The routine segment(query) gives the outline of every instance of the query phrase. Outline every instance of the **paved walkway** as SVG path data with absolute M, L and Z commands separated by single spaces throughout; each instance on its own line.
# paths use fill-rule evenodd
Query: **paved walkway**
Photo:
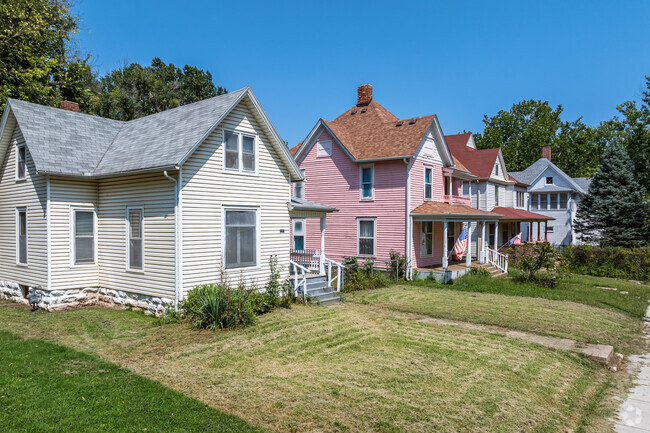
M 629 356 L 628 372 L 632 374 L 639 373 L 634 382 L 635 384 L 624 403 L 621 406 L 619 410 L 619 418 L 616 423 L 615 427 L 615 431 L 619 433 L 633 433 L 650 432 L 650 352 L 640 356 Z M 645 315 L 646 325 L 645 338 L 650 339 L 650 305 Z

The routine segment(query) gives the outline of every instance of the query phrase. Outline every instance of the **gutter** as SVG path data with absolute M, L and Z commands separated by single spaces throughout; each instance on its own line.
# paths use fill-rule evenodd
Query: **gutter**
M 174 309 L 177 310 L 182 296 L 182 227 L 182 221 L 181 217 L 182 209 L 182 167 L 179 167 L 179 180 L 170 177 L 166 169 L 163 173 L 165 177 L 174 183 L 174 221 L 175 255 L 175 286 Z

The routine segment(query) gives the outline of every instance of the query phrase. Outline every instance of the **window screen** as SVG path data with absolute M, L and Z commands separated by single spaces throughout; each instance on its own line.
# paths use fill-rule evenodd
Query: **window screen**
M 129 247 L 129 267 L 132 269 L 143 269 L 143 220 L 142 209 L 131 209 L 128 211 Z
M 94 211 L 84 211 L 76 210 L 74 213 L 74 220 L 75 264 L 81 264 L 94 263 Z
M 27 214 L 25 209 L 19 209 L 18 212 L 18 225 L 17 229 L 18 237 L 18 263 L 25 264 L 27 263 Z
M 243 211 L 227 210 L 226 215 L 225 256 L 226 268 L 235 268 L 252 266 L 256 266 L 256 211 Z
M 359 255 L 366 255 L 370 256 L 374 255 L 375 233 L 375 220 L 360 220 L 359 222 L 358 245 Z

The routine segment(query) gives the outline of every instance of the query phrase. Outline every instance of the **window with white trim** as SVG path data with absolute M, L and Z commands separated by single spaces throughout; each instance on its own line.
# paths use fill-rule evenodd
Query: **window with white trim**
M 554 227 L 552 226 L 546 226 L 546 232 L 549 233 L 553 233 L 554 231 Z
M 361 200 L 373 200 L 374 178 L 374 166 L 370 165 L 371 166 L 363 166 L 360 168 L 361 192 Z
M 26 147 L 23 143 L 23 145 L 17 145 L 16 168 L 16 179 L 20 180 L 24 180 L 26 177 Z
M 134 270 L 143 270 L 144 250 L 143 219 L 143 208 L 127 208 L 128 252 L 128 268 Z
M 236 268 L 251 267 L 257 265 L 257 210 L 243 210 L 227 209 L 225 212 L 225 266 L 227 269 Z
M 559 209 L 567 209 L 568 201 L 568 193 L 560 193 L 559 196 Z
M 432 183 L 433 175 L 433 171 L 432 167 L 425 167 L 424 186 L 424 196 L 425 200 L 432 200 L 432 191 L 433 187 Z
M 499 163 L 498 161 L 495 165 L 495 175 L 498 176 L 499 176 Z
M 433 255 L 433 222 L 429 221 L 423 221 L 421 224 L 421 257 L 428 257 Z
M 294 250 L 299 250 L 301 251 L 305 249 L 305 219 L 293 219 L 293 246 Z
M 330 140 L 326 140 L 322 141 L 318 140 L 316 144 L 317 148 L 317 157 L 330 157 L 332 152 L 332 141 Z
M 256 172 L 256 139 L 255 137 L 236 132 L 224 131 L 224 166 L 227 170 L 250 173 Z
M 516 199 L 517 207 L 524 207 L 525 196 L 523 191 L 516 191 Z
M 539 208 L 539 194 L 530 194 L 531 210 L 538 210 Z
M 543 210 L 547 210 L 548 208 L 549 198 L 549 194 L 539 194 L 540 200 L 540 205 L 539 209 Z
M 358 231 L 357 235 L 358 241 L 358 256 L 375 256 L 375 249 L 376 219 L 368 218 L 363 219 L 361 217 L 358 221 Z
M 447 249 L 448 249 L 447 253 L 448 253 L 454 249 L 456 239 L 455 238 L 455 223 L 450 221 L 447 225 Z
M 22 207 L 17 209 L 17 263 L 22 264 L 27 264 L 27 251 L 28 247 L 27 230 L 27 213 L 26 208 Z
M 548 185 L 553 184 L 553 177 L 546 177 L 545 179 L 545 183 Z
M 301 182 L 295 182 L 294 185 L 294 192 L 293 196 L 296 198 L 304 199 L 304 189 L 305 185 L 304 181 L 299 181 Z M 305 171 L 306 170 L 301 170 L 304 178 Z
M 499 188 L 496 184 L 494 187 L 494 193 L 495 207 L 498 207 L 499 205 L 499 199 L 500 193 Z
M 74 264 L 95 264 L 95 246 L 96 242 L 95 221 L 95 212 L 91 209 L 73 209 L 73 242 Z

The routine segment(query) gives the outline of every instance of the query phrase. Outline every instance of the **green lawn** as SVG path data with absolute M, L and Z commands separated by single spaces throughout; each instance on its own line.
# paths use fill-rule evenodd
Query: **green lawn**
M 544 288 L 532 283 L 526 283 L 510 278 L 489 278 L 467 275 L 454 281 L 454 284 L 447 285 L 427 280 L 423 280 L 409 283 L 416 286 L 461 291 L 503 294 L 513 296 L 536 297 L 557 300 L 567 300 L 610 309 L 627 314 L 640 319 L 644 317 L 650 298 L 650 285 L 631 283 L 627 281 L 610 278 L 571 274 L 563 274 L 558 285 L 554 288 Z M 598 287 L 616 288 L 618 290 L 606 290 Z M 620 292 L 629 292 L 624 295 Z
M 24 339 L 8 332 L 0 331 L 0 427 L 1 431 L 76 432 L 118 431 L 123 432 L 199 432 L 208 431 L 231 432 L 262 432 L 262 428 L 256 428 L 235 416 L 229 415 L 163 386 L 158 382 L 145 378 L 92 355 L 38 339 Z
M 480 331 L 424 323 L 383 303 L 379 296 L 377 306 L 351 302 L 335 307 L 298 306 L 261 316 L 255 326 L 244 330 L 200 331 L 181 325 L 154 326 L 154 319 L 138 313 L 91 308 L 59 313 L 34 312 L 0 302 L 0 328 L 28 337 L 40 337 L 58 344 L 19 340 L 6 333 L 0 357 L 3 419 L 28 430 L 37 430 L 58 418 L 57 429 L 73 431 L 90 424 L 110 423 L 108 428 L 159 431 L 171 431 L 179 415 L 191 426 L 205 427 L 204 422 L 228 422 L 245 432 L 248 427 L 240 421 L 204 407 L 135 374 L 145 376 L 224 411 L 274 431 L 407 432 L 503 431 L 536 432 L 591 430 L 605 431 L 612 412 L 605 399 L 615 376 L 579 355 Z M 471 298 L 467 293 L 410 287 L 392 290 L 464 295 Z M 569 310 L 578 321 L 585 310 Z M 129 369 L 132 373 L 101 361 L 97 357 Z M 59 346 L 60 344 L 92 354 L 86 355 Z M 21 403 L 31 409 L 20 416 Z M 552 315 L 553 307 L 539 312 Z M 371 292 L 377 296 L 391 288 Z M 519 301 L 526 298 L 502 297 Z M 212 431 L 231 431 L 220 427 Z

